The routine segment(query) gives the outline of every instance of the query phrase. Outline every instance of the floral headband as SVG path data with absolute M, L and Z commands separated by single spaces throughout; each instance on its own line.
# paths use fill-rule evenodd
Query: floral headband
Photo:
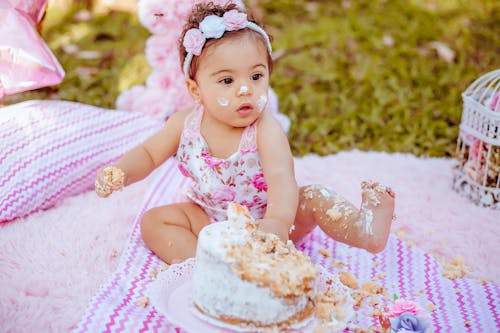
M 222 17 L 215 15 L 210 15 L 204 18 L 202 22 L 199 24 L 199 28 L 192 28 L 186 32 L 183 41 L 183 45 L 187 52 L 183 66 L 183 70 L 186 77 L 188 77 L 188 73 L 193 57 L 200 55 L 207 39 L 211 38 L 220 39 L 226 31 L 234 31 L 248 28 L 259 33 L 263 36 L 270 54 L 272 53 L 272 49 L 269 37 L 263 29 L 255 23 L 248 21 L 246 14 L 233 9 L 225 13 Z

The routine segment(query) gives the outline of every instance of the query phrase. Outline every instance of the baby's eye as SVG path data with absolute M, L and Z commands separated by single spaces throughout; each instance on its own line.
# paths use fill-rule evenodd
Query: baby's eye
M 259 73 L 254 73 L 256 74 L 252 74 L 252 80 L 256 81 L 263 77 L 263 74 Z
M 224 78 L 218 82 L 221 83 L 225 85 L 231 85 L 229 84 L 233 83 L 233 79 L 231 78 Z

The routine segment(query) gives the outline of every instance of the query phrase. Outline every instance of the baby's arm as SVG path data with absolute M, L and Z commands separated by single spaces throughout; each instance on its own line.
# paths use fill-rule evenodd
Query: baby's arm
M 185 118 L 190 111 L 180 111 L 173 114 L 166 122 L 163 128 L 144 142 L 124 154 L 112 167 L 108 166 L 101 168 L 98 173 L 96 180 L 96 190 L 98 195 L 102 197 L 107 197 L 112 191 L 117 189 L 117 185 L 107 183 L 106 179 L 111 179 L 114 175 L 118 174 L 118 176 L 122 175 L 124 179 L 121 185 L 126 186 L 138 181 L 146 177 L 157 167 L 174 154 L 177 150 Z
M 283 240 L 288 240 L 289 231 L 294 222 L 298 203 L 298 187 L 295 179 L 293 158 L 286 135 L 279 124 L 270 113 L 264 112 L 258 125 L 257 142 L 264 175 L 268 188 L 268 202 L 266 214 L 261 222 L 261 226 L 265 231 L 275 233 Z

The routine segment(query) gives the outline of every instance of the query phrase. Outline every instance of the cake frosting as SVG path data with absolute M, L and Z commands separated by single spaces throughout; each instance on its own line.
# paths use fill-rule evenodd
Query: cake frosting
M 318 269 L 303 252 L 297 250 L 291 241 L 284 243 L 276 235 L 262 232 L 245 207 L 235 204 L 229 204 L 227 221 L 214 223 L 203 228 L 199 235 L 197 248 L 195 269 L 193 275 L 193 302 L 198 311 L 210 317 L 232 324 L 255 327 L 287 326 L 313 315 L 318 273 Z

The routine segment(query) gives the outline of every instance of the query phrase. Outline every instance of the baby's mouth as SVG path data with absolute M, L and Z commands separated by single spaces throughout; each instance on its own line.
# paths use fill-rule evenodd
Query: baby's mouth
M 237 111 L 249 109 L 253 109 L 253 107 L 251 103 L 244 103 L 242 104 L 241 104 Z
M 243 103 L 245 104 L 241 104 L 237 111 L 240 115 L 245 116 L 249 115 L 253 110 L 253 108 L 252 104 L 248 103 Z

